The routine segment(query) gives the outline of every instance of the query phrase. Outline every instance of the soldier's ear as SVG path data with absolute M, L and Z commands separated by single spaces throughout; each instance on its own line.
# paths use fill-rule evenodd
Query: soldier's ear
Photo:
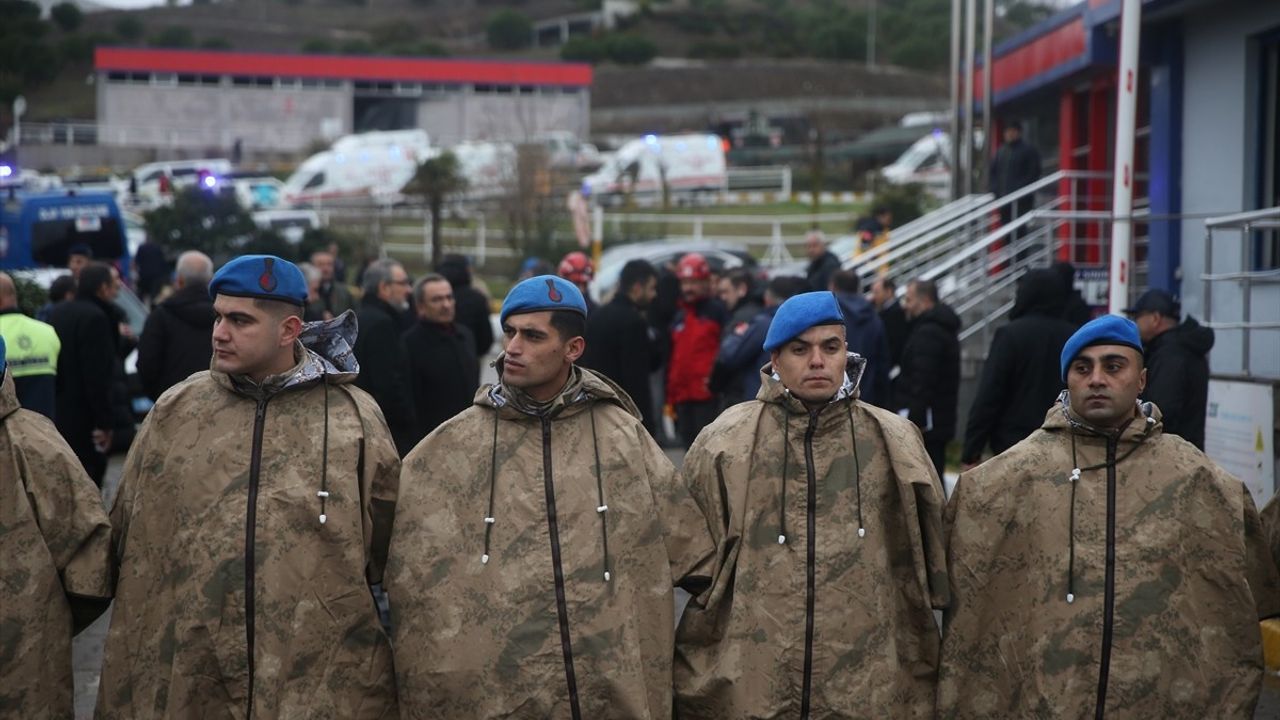
M 1145 390 L 1147 382 L 1147 369 L 1144 367 L 1140 372 L 1138 380 L 1138 393 L 1141 397 L 1141 395 Z
M 585 352 L 585 338 L 578 336 L 569 340 L 567 344 L 566 359 L 571 363 L 577 362 Z
M 299 336 L 302 330 L 303 323 L 300 317 L 295 314 L 290 314 L 283 319 L 280 324 L 281 332 L 280 342 L 281 347 L 288 346 L 292 346 Z

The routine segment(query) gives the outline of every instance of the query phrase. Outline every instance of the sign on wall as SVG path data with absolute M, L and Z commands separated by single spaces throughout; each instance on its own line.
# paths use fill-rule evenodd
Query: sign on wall
M 1267 502 L 1276 491 L 1275 468 L 1273 387 L 1268 384 L 1218 380 L 1209 383 L 1209 399 L 1206 418 L 1206 454 L 1224 469 L 1245 483 L 1259 508 Z

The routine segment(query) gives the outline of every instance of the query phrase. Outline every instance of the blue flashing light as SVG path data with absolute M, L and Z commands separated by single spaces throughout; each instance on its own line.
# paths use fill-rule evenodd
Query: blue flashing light
M 940 128 L 934 128 L 931 133 L 935 140 L 943 138 L 944 132 Z
M 212 175 L 204 175 L 202 182 L 205 188 L 212 189 L 216 187 L 217 183 L 217 179 Z
M 13 176 L 13 168 L 8 165 L 0 165 L 0 178 L 7 178 Z
M 709 149 L 716 149 L 720 146 L 719 139 L 714 136 L 708 136 L 706 139 L 707 145 Z
M 645 142 L 650 145 L 656 145 L 658 141 L 657 135 L 653 134 L 647 134 L 643 137 Z

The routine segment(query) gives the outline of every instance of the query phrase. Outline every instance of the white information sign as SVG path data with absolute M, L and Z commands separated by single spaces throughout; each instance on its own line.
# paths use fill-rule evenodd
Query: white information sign
M 1275 468 L 1273 388 L 1268 384 L 1218 380 L 1210 380 L 1206 421 L 1206 454 L 1224 469 L 1244 482 L 1250 490 L 1259 509 L 1272 497 L 1276 490 Z

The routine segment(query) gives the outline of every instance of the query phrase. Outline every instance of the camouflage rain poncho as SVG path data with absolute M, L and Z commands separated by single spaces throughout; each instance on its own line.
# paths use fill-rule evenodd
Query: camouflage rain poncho
M 1263 676 L 1258 618 L 1275 614 L 1276 575 L 1249 492 L 1184 439 L 1163 434 L 1159 411 L 1148 403 L 1118 434 L 1096 431 L 1069 417 L 1061 402 L 1051 409 L 1042 428 L 1009 450 L 961 477 L 947 508 L 953 605 L 947 619 L 939 693 L 939 716 L 945 718 L 1033 717 L 1182 718 L 1252 718 Z
M 718 542 L 719 564 L 712 589 L 701 598 L 706 610 L 692 606 L 686 611 L 677 636 L 676 711 L 679 718 L 927 718 L 932 717 L 940 637 L 933 610 L 946 604 L 947 592 L 941 529 L 942 490 L 916 427 L 904 419 L 853 399 L 864 361 L 851 354 L 845 389 L 829 404 L 811 413 L 773 377 L 765 377 L 756 400 L 732 407 L 703 431 L 685 458 L 684 475 Z
M 390 648 L 367 583 L 381 579 L 398 485 L 398 457 L 376 403 L 351 384 L 357 370 L 347 345 L 355 330 L 349 313 L 328 323 L 308 325 L 297 351 L 300 363 L 287 374 L 267 378 L 261 385 L 215 372 L 200 372 L 165 393 L 148 416 L 126 462 L 121 489 L 112 513 L 120 575 L 96 710 L 100 718 L 380 718 L 397 716 Z
M 673 640 L 673 587 L 706 572 L 714 552 L 702 517 L 678 482 L 678 474 L 647 432 L 629 398 L 607 380 L 587 370 L 574 368 L 568 386 L 551 403 L 539 406 L 521 392 L 504 385 L 481 387 L 473 406 L 429 434 L 405 459 L 403 483 L 387 577 L 392 610 L 402 715 L 412 718 L 645 719 L 670 717 Z
M 39 414 L 19 408 L 11 375 L 6 372 L 0 385 L 0 629 L 0 717 L 29 719 L 73 717 L 73 685 L 71 643 L 74 610 L 87 598 L 88 609 L 99 613 L 110 595 L 110 527 L 98 491 L 51 421 Z M 74 618 L 85 624 L 91 617 Z

